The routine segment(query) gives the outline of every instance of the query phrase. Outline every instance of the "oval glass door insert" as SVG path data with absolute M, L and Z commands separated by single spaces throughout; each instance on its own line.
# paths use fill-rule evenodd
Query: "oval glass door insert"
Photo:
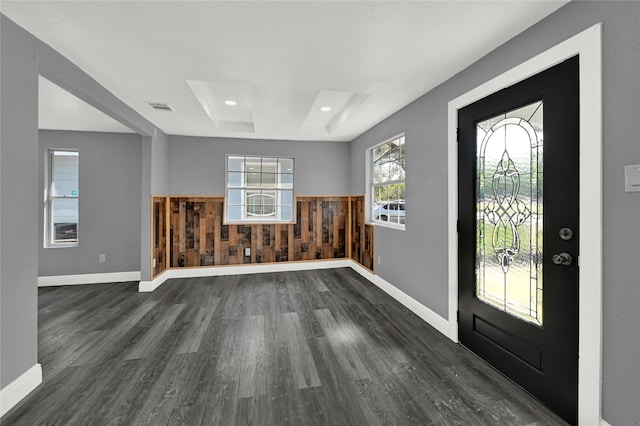
M 542 275 L 543 243 L 543 101 L 539 101 L 496 116 L 476 124 L 477 143 L 476 198 L 476 295 L 481 301 L 521 319 L 541 326 L 543 289 Z

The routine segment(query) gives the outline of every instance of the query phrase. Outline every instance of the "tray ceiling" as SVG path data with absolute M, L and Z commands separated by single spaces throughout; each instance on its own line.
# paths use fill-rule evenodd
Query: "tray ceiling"
M 107 1 L 4 1 L 0 3 L 3 13 L 68 58 L 141 115 L 168 134 L 273 139 L 350 141 L 560 7 L 568 1 L 493 1 L 343 2 L 321 1 L 280 2 L 152 1 L 123 2 Z M 55 99 L 43 99 L 41 117 L 55 117 Z M 169 103 L 174 112 L 156 111 L 145 102 Z M 224 101 L 235 101 L 237 105 L 227 105 Z

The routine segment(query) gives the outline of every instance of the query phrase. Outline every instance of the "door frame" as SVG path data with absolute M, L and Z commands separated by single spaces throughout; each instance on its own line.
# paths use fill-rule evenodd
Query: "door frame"
M 456 134 L 458 110 L 476 101 L 534 75 L 575 55 L 579 55 L 579 91 L 580 101 L 579 110 L 580 128 L 579 180 L 581 188 L 590 188 L 590 192 L 580 190 L 579 203 L 579 227 L 582 231 L 579 244 L 579 352 L 578 375 L 578 424 L 601 424 L 602 332 L 603 242 L 602 211 L 603 207 L 602 138 L 602 24 L 599 23 L 585 30 L 450 101 L 448 107 L 448 283 L 449 290 L 448 337 L 458 343 L 458 241 L 457 230 L 458 208 L 458 155 Z

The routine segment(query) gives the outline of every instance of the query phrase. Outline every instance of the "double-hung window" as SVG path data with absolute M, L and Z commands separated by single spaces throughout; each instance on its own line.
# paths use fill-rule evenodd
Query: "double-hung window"
M 79 161 L 79 152 L 71 150 L 49 150 L 47 160 L 45 214 L 45 247 L 78 246 L 78 219 L 79 195 L 78 191 Z
M 370 216 L 373 222 L 401 228 L 405 228 L 405 135 L 401 134 L 370 149 L 369 154 L 370 182 Z
M 226 223 L 275 222 L 292 222 L 294 207 L 293 199 L 294 187 L 294 158 L 285 158 L 250 156 L 227 155 L 227 165 L 225 215 Z

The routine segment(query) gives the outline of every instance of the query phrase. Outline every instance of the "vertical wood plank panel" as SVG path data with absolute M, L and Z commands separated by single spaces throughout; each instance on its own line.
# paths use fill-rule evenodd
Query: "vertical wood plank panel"
M 309 238 L 309 204 L 307 200 L 301 201 L 301 238 L 300 236 L 301 244 L 301 249 L 300 260 L 309 260 L 310 243 Z
M 152 234 L 151 238 L 152 244 L 152 263 L 151 267 L 152 271 L 152 278 L 167 269 L 167 252 L 168 244 L 167 231 L 168 227 L 167 200 L 165 197 L 152 197 Z M 155 259 L 156 263 L 153 267 L 153 259 Z
M 348 241 L 347 239 L 350 234 L 349 218 L 348 215 L 350 211 L 349 208 L 349 198 L 342 198 L 340 202 L 341 202 L 341 207 L 339 216 L 340 228 L 340 237 L 339 241 L 340 247 L 340 253 L 342 257 L 349 257 L 348 248 Z
M 207 215 L 208 211 L 207 208 L 208 202 L 202 202 L 199 220 L 199 233 L 200 255 L 200 266 L 211 266 L 213 263 L 213 257 L 211 252 L 212 247 L 210 248 L 207 243 Z
M 229 230 L 229 264 L 242 264 L 244 256 L 243 237 L 243 232 L 244 226 L 240 225 L 230 225 Z
M 171 201 L 170 197 L 165 197 L 165 232 L 166 240 L 165 263 L 165 269 L 169 268 L 171 264 L 171 257 L 170 257 L 172 241 L 171 238 L 172 233 L 171 229 Z
M 347 246 L 347 257 L 352 258 L 352 246 L 351 242 L 352 228 L 352 207 L 351 209 L 352 203 L 352 198 L 353 197 L 349 196 L 347 202 L 348 202 L 347 223 L 347 233 L 346 235 L 348 238 L 345 242 Z
M 211 202 L 214 206 L 213 221 L 213 265 L 222 265 L 222 247 L 220 238 L 222 226 L 222 202 L 216 202 L 212 200 Z
M 180 243 L 180 239 L 181 229 L 179 211 L 180 213 L 180 200 L 172 201 L 172 262 L 171 266 L 179 266 L 180 249 L 179 245 Z
M 374 263 L 374 226 L 365 223 L 365 203 L 364 196 L 351 196 L 349 201 L 350 209 L 350 213 L 349 217 L 351 221 L 350 228 L 351 229 L 349 241 L 350 251 L 350 257 L 365 267 L 373 271 Z
M 275 249 L 274 258 L 274 262 L 279 262 L 283 261 L 282 258 L 282 254 L 283 246 L 282 242 L 283 238 L 282 231 L 282 225 L 278 224 L 274 226 L 274 251 Z
M 350 197 L 297 197 L 296 202 L 296 212 L 297 224 L 270 224 L 224 225 L 224 197 L 167 197 L 165 202 L 170 215 L 166 218 L 170 241 L 165 245 L 170 247 L 169 267 L 190 267 L 252 263 L 265 263 L 322 259 L 344 258 L 351 249 L 351 245 L 364 245 L 364 230 L 360 231 L 358 238 L 363 242 L 358 244 L 352 239 L 349 230 L 351 204 Z M 251 256 L 244 256 L 244 248 L 251 248 Z
M 186 246 L 186 240 L 187 236 L 186 227 L 186 200 L 184 200 L 179 202 L 178 221 L 178 234 L 177 232 L 178 240 L 178 266 L 185 266 Z
M 323 220 L 323 216 L 324 202 L 318 199 L 313 201 L 315 212 L 315 216 L 314 218 L 315 222 L 314 226 L 315 232 L 312 234 L 316 244 L 316 249 L 314 253 L 314 259 L 323 259 L 324 253 L 324 242 L 325 224 Z
M 287 256 L 288 254 L 287 260 L 296 260 L 295 251 L 294 227 L 294 226 L 289 225 L 287 231 Z
M 263 225 L 260 225 L 251 227 L 252 231 L 252 248 L 251 252 L 252 258 L 251 263 L 263 263 L 263 249 L 262 251 L 263 245 L 262 246 L 263 238 Z

